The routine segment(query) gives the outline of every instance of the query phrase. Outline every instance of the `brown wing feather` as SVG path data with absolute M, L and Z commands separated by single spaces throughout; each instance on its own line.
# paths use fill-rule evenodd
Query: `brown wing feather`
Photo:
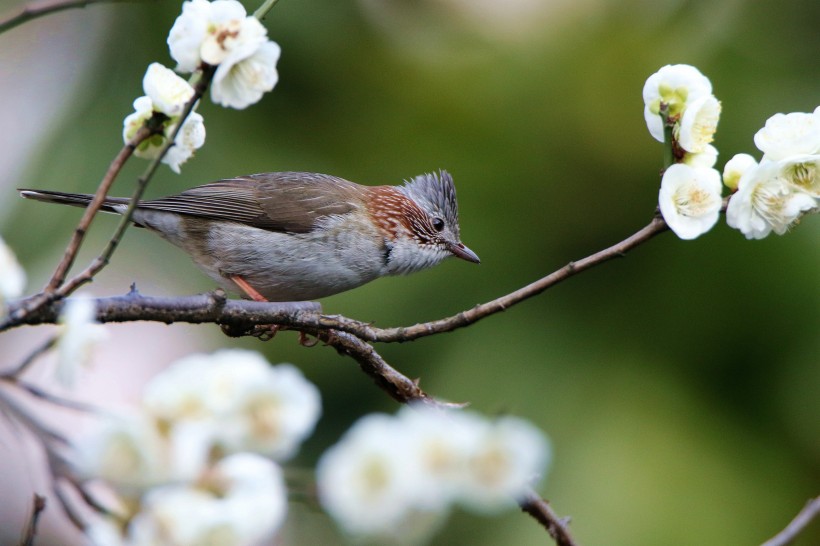
M 223 180 L 189 189 L 180 194 L 140 203 L 141 207 L 207 218 L 233 221 L 272 231 L 284 231 L 298 233 L 310 231 L 318 219 L 331 215 L 345 214 L 362 205 L 363 187 L 340 178 L 312 173 L 280 172 L 253 175 Z

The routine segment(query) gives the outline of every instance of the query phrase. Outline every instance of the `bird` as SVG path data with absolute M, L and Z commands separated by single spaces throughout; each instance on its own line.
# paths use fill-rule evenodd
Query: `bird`
M 403 275 L 427 269 L 452 256 L 478 264 L 480 257 L 461 242 L 455 186 L 451 175 L 446 170 L 418 175 L 397 186 L 365 186 L 331 175 L 307 172 L 272 172 L 229 178 L 187 189 L 176 195 L 138 202 L 131 218 L 136 226 L 148 229 L 186 252 L 201 270 L 223 288 L 253 300 L 277 302 L 314 300 L 350 290 L 384 276 Z M 18 189 L 22 197 L 52 203 L 87 207 L 94 195 L 31 189 Z M 129 206 L 130 198 L 106 197 L 100 210 L 123 215 Z

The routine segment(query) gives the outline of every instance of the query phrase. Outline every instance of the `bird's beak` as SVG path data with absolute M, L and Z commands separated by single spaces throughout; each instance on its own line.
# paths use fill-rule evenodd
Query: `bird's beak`
M 459 243 L 449 244 L 449 251 L 455 256 L 464 260 L 475 263 L 480 263 L 479 257 L 471 250 L 462 243 L 460 241 Z

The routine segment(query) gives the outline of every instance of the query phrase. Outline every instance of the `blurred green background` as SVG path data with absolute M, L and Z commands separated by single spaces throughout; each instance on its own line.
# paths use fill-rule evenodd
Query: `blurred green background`
M 631 234 L 649 220 L 656 205 L 662 150 L 645 129 L 641 91 L 645 78 L 665 64 L 692 63 L 710 78 L 724 109 L 715 144 L 720 152 L 718 168 L 739 151 L 755 154 L 752 136 L 774 112 L 810 111 L 820 104 L 820 4 L 815 0 L 758 1 L 454 0 L 282 0 L 265 20 L 271 37 L 281 45 L 280 83 L 262 102 L 243 111 L 225 110 L 205 99 L 199 108 L 208 129 L 207 143 L 179 176 L 163 166 L 147 193 L 156 197 L 223 177 L 274 170 L 305 170 L 329 173 L 367 184 L 395 184 L 422 172 L 447 168 L 458 187 L 463 241 L 482 257 L 480 267 L 454 260 L 415 276 L 382 280 L 322 302 L 326 312 L 392 326 L 440 318 L 500 296 Z M 487 414 L 511 413 L 531 420 L 551 436 L 555 462 L 539 490 L 560 514 L 572 516 L 572 531 L 582 545 L 759 544 L 780 530 L 820 488 L 820 219 L 813 215 L 786 236 L 751 242 L 722 223 L 693 243 L 664 234 L 624 257 L 584 273 L 525 303 L 456 333 L 378 349 L 388 361 L 437 397 L 466 403 Z M 31 293 L 42 284 L 63 248 L 79 211 L 17 200 L 15 186 L 92 192 L 121 143 L 121 123 L 141 89 L 143 71 L 152 60 L 173 66 L 164 42 L 180 3 L 155 1 L 96 6 L 51 17 L 0 35 L 0 85 L 19 98 L 3 101 L 5 149 L 14 144 L 29 118 L 12 125 L 15 113 L 53 108 L 26 152 L 5 159 L 0 201 L 0 231 L 29 271 Z M 361 414 L 398 408 L 349 361 L 324 348 L 304 349 L 287 333 L 269 343 L 225 338 L 214 326 L 124 326 L 111 326 L 119 337 L 151 344 L 152 366 L 161 367 L 185 352 L 237 345 L 263 351 L 272 362 L 294 361 L 323 392 L 324 418 L 292 467 L 308 467 Z M 188 294 L 213 288 L 179 251 L 141 230 L 133 230 L 90 294 L 123 294 L 133 280 L 147 294 Z M 491 519 L 456 512 L 432 544 L 521 545 L 550 543 L 541 527 L 513 510 Z M 312 507 L 296 504 L 279 544 L 342 543 L 332 525 Z M 69 542 L 54 502 L 39 545 Z M 136 159 L 128 165 L 112 193 L 126 196 L 147 163 Z M 32 491 L 3 489 L 1 510 L 23 512 Z M 115 224 L 108 218 L 98 220 L 83 259 L 93 257 Z M 28 331 L 0 338 L 0 353 L 10 354 L 36 337 Z M 5 518 L 0 543 L 17 539 L 22 518 Z M 96 373 L 125 374 L 123 361 L 100 361 Z M 820 544 L 818 523 L 797 544 Z M 73 51 L 81 54 L 55 65 L 54 59 Z M 22 4 L 4 0 L 2 14 Z

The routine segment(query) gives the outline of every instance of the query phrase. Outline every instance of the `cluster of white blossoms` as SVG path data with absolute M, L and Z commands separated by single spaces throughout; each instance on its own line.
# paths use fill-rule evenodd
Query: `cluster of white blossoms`
M 8 300 L 17 298 L 21 296 L 25 287 L 26 280 L 26 276 L 25 272 L 17 260 L 15 255 L 0 236 L 0 318 L 5 315 L 6 303 Z
M 712 83 L 694 67 L 687 65 L 668 65 L 649 77 L 643 89 L 645 107 L 644 114 L 650 133 L 661 142 L 665 142 L 665 136 L 671 133 L 671 142 L 666 142 L 672 150 L 676 162 L 664 171 L 659 194 L 659 208 L 668 226 L 682 239 L 693 239 L 706 232 L 717 222 L 722 204 L 721 174 L 714 168 L 718 153 L 711 144 L 720 116 L 720 103 L 712 94 Z M 759 163 L 749 154 L 738 154 L 725 164 L 722 183 L 732 191 L 726 211 L 728 226 L 740 230 L 748 239 L 760 239 L 772 232 L 783 235 L 803 214 L 820 206 L 820 106 L 812 113 L 775 114 L 755 136 L 754 142 L 763 155 Z
M 156 121 L 161 125 L 162 132 L 142 141 L 134 151 L 135 156 L 147 159 L 153 159 L 157 157 L 175 129 L 186 104 L 194 95 L 194 90 L 189 83 L 169 69 L 158 63 L 151 63 L 143 79 L 143 88 L 146 95 L 136 99 L 133 104 L 135 111 L 124 119 L 123 138 L 127 144 L 144 125 L 158 114 L 163 116 Z M 193 153 L 205 143 L 205 129 L 202 116 L 195 112 L 190 112 L 175 138 L 174 144 L 162 159 L 175 173 L 180 173 L 180 165 L 192 157 Z
M 726 213 L 728 225 L 739 230 L 749 239 L 762 239 L 773 231 L 779 235 L 784 234 L 804 213 L 820 206 L 820 106 L 811 113 L 801 113 L 777 114 L 768 119 L 764 127 L 755 134 L 754 142 L 763 155 L 759 163 L 749 154 L 737 154 L 724 167 L 724 183 L 735 192 L 730 198 Z
M 414 406 L 402 409 L 396 416 L 373 414 L 360 419 L 339 442 L 324 454 L 317 467 L 317 486 L 322 505 L 347 533 L 360 538 L 421 540 L 434 531 L 454 504 L 485 514 L 509 507 L 543 476 L 551 459 L 550 445 L 544 434 L 527 422 L 513 417 L 504 417 L 491 421 L 471 412 L 460 410 L 445 410 Z
M 722 203 L 720 173 L 714 168 L 717 158 L 717 150 L 711 144 L 718 125 L 721 109 L 720 102 L 713 96 L 711 82 L 694 67 L 687 65 L 667 65 L 648 78 L 643 88 L 644 114 L 650 132 L 655 139 L 663 143 L 667 133 L 666 128 L 671 128 L 672 142 L 665 142 L 675 151 L 676 163 L 668 167 L 663 175 L 659 197 L 659 208 L 669 227 L 682 239 L 693 239 L 711 229 L 718 220 Z
M 259 353 L 236 349 L 182 358 L 148 382 L 137 412 L 104 418 L 100 427 L 75 443 L 75 472 L 85 480 L 103 480 L 122 501 L 114 516 L 98 520 L 86 530 L 92 544 L 114 546 L 229 544 L 250 545 L 271 540 L 284 521 L 287 508 L 287 493 L 279 463 L 290 459 L 313 430 L 321 412 L 319 391 L 292 365 L 270 366 Z M 428 538 L 455 504 L 486 515 L 514 505 L 544 475 L 552 457 L 548 439 L 530 423 L 510 416 L 490 421 L 472 412 L 415 406 L 402 409 L 396 416 L 377 414 L 361 418 L 341 440 L 321 457 L 317 469 L 317 490 L 322 505 L 345 531 L 360 538 Z
M 279 46 L 267 38 L 267 30 L 255 17 L 247 15 L 244 6 L 235 0 L 191 0 L 183 3 L 182 13 L 176 20 L 167 39 L 171 56 L 177 63 L 176 71 L 183 73 L 193 73 L 208 65 L 216 68 L 210 85 L 212 101 L 223 106 L 242 109 L 259 101 L 264 93 L 272 90 L 278 80 L 277 64 L 280 54 Z M 133 106 L 136 111 L 124 119 L 123 138 L 127 144 L 145 124 L 150 122 L 159 125 L 159 132 L 141 143 L 134 152 L 140 158 L 155 159 L 176 129 L 183 111 L 195 94 L 193 86 L 160 63 L 151 63 L 144 77 L 143 84 L 145 95 L 135 100 Z M 202 116 L 191 110 L 180 128 L 172 146 L 161 160 L 179 174 L 180 168 L 205 142 L 205 129 Z
M 265 92 L 271 91 L 279 80 L 276 67 L 280 54 L 280 46 L 267 38 L 267 30 L 254 16 L 247 16 L 244 6 L 234 0 L 191 0 L 183 3 L 183 10 L 171 30 L 167 41 L 171 55 L 178 64 L 176 69 L 181 72 L 193 72 L 203 63 L 217 67 L 211 85 L 211 96 L 213 101 L 223 106 L 241 109 L 257 102 Z
M 241 350 L 222 350 L 210 355 L 194 355 L 181 359 L 156 376 L 147 386 L 138 412 L 127 416 L 109 417 L 97 431 L 75 443 L 77 473 L 87 479 L 103 479 L 122 499 L 121 517 L 99 521 L 87 531 L 93 543 L 103 545 L 171 544 L 177 546 L 208 544 L 252 545 L 272 537 L 285 519 L 288 496 L 279 464 L 295 454 L 303 440 L 311 434 L 320 413 L 320 397 L 317 389 L 292 365 L 271 366 L 259 353 Z

